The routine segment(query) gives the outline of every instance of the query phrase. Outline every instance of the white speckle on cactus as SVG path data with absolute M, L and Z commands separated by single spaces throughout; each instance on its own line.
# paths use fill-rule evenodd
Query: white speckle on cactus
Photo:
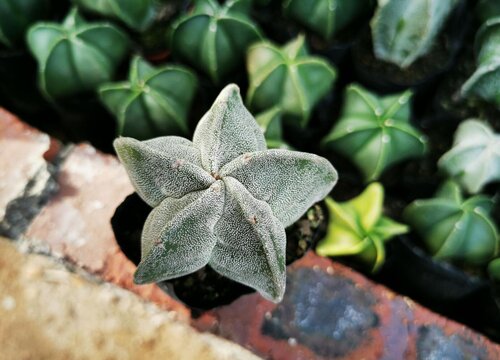
M 278 303 L 283 297 L 286 281 L 285 250 L 286 240 L 285 227 L 293 223 L 312 205 L 326 196 L 337 181 L 337 172 L 327 160 L 316 155 L 285 150 L 267 150 L 264 137 L 256 121 L 244 107 L 237 86 L 229 85 L 221 93 L 210 110 L 201 118 L 194 135 L 193 142 L 177 137 L 163 137 L 142 142 L 129 138 L 118 138 L 114 144 L 119 157 L 125 167 L 138 194 L 154 208 L 145 223 L 142 235 L 142 258 L 135 275 L 136 283 L 158 282 L 188 274 L 208 264 L 216 271 L 229 278 L 255 288 L 267 299 Z

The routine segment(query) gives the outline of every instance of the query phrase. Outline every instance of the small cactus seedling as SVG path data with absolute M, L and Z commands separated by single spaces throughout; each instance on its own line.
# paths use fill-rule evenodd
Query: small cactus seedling
M 162 135 L 188 134 L 187 113 L 197 87 L 196 76 L 190 71 L 182 66 L 168 65 L 159 68 L 155 68 L 139 57 L 134 57 L 130 67 L 129 80 L 125 82 L 106 84 L 100 86 L 99 93 L 102 101 L 118 120 L 118 134 L 141 139 L 147 139 Z
M 80 17 L 75 7 L 68 15 L 62 24 L 52 23 L 37 23 L 30 28 L 27 37 L 29 48 L 36 58 L 39 66 L 39 84 L 43 93 L 49 98 L 60 98 L 88 91 L 93 91 L 103 82 L 110 81 L 117 67 L 122 60 L 129 48 L 129 40 L 123 32 L 111 24 L 98 22 L 94 23 L 87 23 Z
M 179 137 L 161 137 L 142 142 L 129 138 L 118 138 L 114 143 L 118 156 L 125 167 L 138 194 L 154 208 L 145 223 L 142 235 L 142 257 L 134 278 L 139 284 L 161 281 L 189 274 L 207 265 L 226 277 L 257 289 L 266 298 L 276 302 L 280 301 L 284 293 L 286 272 L 285 259 L 285 227 L 291 225 L 313 204 L 326 196 L 337 181 L 337 172 L 327 160 L 316 155 L 286 150 L 267 150 L 264 136 L 256 121 L 243 105 L 237 86 L 229 85 L 221 93 L 211 108 L 200 121 L 194 134 L 193 142 Z
M 397 235 L 408 233 L 408 226 L 398 223 L 387 217 L 383 216 L 384 189 L 380 183 L 371 183 L 363 193 L 347 202 L 338 203 L 329 197 L 326 198 L 326 203 L 329 214 L 329 221 L 326 237 L 317 245 L 316 252 L 322 256 L 340 256 L 353 255 L 359 258 L 375 272 L 380 269 L 385 260 L 385 250 L 384 243 Z
M 283 5 L 286 15 L 300 23 L 315 32 L 319 34 L 326 40 L 331 39 L 338 31 L 343 29 L 359 16 L 366 12 L 369 8 L 367 0 L 311 0 L 307 1 L 299 0 L 286 0 Z
M 416 200 L 407 207 L 404 212 L 404 219 L 423 239 L 430 253 L 437 259 L 462 262 L 475 265 L 485 264 L 497 254 L 499 242 L 498 232 L 489 214 L 494 203 L 487 197 L 478 195 L 467 199 L 463 199 L 459 185 L 451 180 L 443 185 L 434 198 L 425 200 Z
M 330 90 L 336 77 L 336 71 L 326 60 L 313 56 L 308 55 L 304 37 L 300 36 L 280 48 L 266 41 L 255 44 L 249 48 L 247 59 L 247 67 L 250 83 L 247 96 L 247 103 L 252 110 L 259 111 L 264 111 L 278 105 L 282 109 L 283 115 L 298 119 L 302 127 L 306 125 L 313 108 Z
M 367 182 L 378 179 L 384 169 L 395 163 L 414 157 L 422 156 L 426 150 L 426 141 L 424 136 L 409 123 L 410 111 L 410 100 L 412 95 L 410 91 L 394 95 L 379 97 L 358 85 L 349 85 L 346 90 L 343 108 L 340 120 L 322 142 L 326 147 L 330 147 L 351 159 L 363 173 Z
M 171 43 L 174 54 L 208 74 L 216 84 L 241 64 L 248 46 L 262 37 L 258 28 L 246 13 L 250 3 L 246 0 L 230 0 L 221 5 L 215 0 L 197 0 L 191 13 L 180 18 L 173 26 L 171 38 Z
M 379 0 L 377 9 L 371 23 L 374 53 L 378 59 L 384 60 L 395 64 L 402 68 L 410 66 L 414 61 L 428 53 L 451 12 L 458 3 L 458 0 Z
M 23 43 L 24 39 L 24 34 L 27 28 L 34 22 L 42 18 L 48 13 L 49 7 L 49 0 L 26 0 L 22 1 L 16 0 L 4 0 L 0 2 L 0 43 L 8 47 L 16 47 Z
M 282 130 L 282 110 L 278 107 L 274 107 L 255 116 L 256 120 L 264 134 L 268 148 L 272 148 L 291 149 L 291 148 L 283 139 Z
M 134 30 L 143 31 L 147 29 L 154 19 L 155 13 L 155 6 L 153 0 L 82 0 L 74 0 L 74 2 L 83 8 L 91 11 L 100 14 L 118 19 Z
M 500 87 L 498 86 L 500 74 L 500 46 L 498 46 L 500 39 L 500 17 L 496 17 L 488 20 L 482 25 L 477 34 L 475 40 L 475 47 L 477 68 L 468 80 L 462 86 L 461 91 L 464 96 L 475 96 L 487 101 L 500 105 Z
M 488 124 L 477 120 L 468 120 L 460 124 L 455 134 L 453 147 L 441 157 L 438 163 L 439 168 L 455 179 L 470 193 L 477 193 L 488 183 L 500 180 L 500 134 L 495 134 Z

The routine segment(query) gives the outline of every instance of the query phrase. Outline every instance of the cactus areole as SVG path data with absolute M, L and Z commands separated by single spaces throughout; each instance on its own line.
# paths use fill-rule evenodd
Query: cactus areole
M 154 208 L 146 220 L 142 234 L 141 261 L 135 274 L 135 282 L 139 284 L 163 281 L 191 273 L 207 265 L 226 277 L 254 288 L 267 299 L 278 302 L 283 298 L 286 280 L 285 249 L 286 241 L 285 228 L 295 222 L 312 205 L 326 196 L 337 182 L 337 172 L 326 159 L 312 154 L 280 149 L 268 150 L 264 136 L 256 121 L 244 106 L 237 85 L 229 85 L 222 91 L 211 108 L 199 122 L 192 141 L 176 136 L 161 137 L 141 142 L 131 138 L 118 138 L 114 143 L 116 151 L 139 195 Z

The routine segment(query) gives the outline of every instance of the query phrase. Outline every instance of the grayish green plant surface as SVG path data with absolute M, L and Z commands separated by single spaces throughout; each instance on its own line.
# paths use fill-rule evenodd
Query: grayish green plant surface
M 140 57 L 136 56 L 132 60 L 130 67 L 128 81 L 104 84 L 99 87 L 99 95 L 104 104 L 116 117 L 118 121 L 118 134 L 139 139 L 148 139 L 162 135 L 188 134 L 188 121 L 187 117 L 189 108 L 197 88 L 197 80 L 195 74 L 187 68 L 177 65 L 167 65 L 160 67 L 154 67 Z
M 496 134 L 490 126 L 486 123 L 478 120 L 470 119 L 460 124 L 455 134 L 453 147 L 441 157 L 438 163 L 439 168 L 447 173 L 450 177 L 454 177 L 469 193 L 478 193 L 486 184 L 496 181 L 500 181 L 500 134 Z
M 129 138 L 115 139 L 115 148 L 139 195 L 154 208 L 144 226 L 142 237 L 142 258 L 135 275 L 135 281 L 140 284 L 165 280 L 191 273 L 208 264 L 216 271 L 229 278 L 255 288 L 266 298 L 276 302 L 281 301 L 285 288 L 285 248 L 286 242 L 285 227 L 291 225 L 313 204 L 327 196 L 337 180 L 337 172 L 327 160 L 316 155 L 286 150 L 267 150 L 265 139 L 257 123 L 244 106 L 236 85 L 229 85 L 221 93 L 211 108 L 199 122 L 192 141 L 177 137 L 162 137 L 142 142 Z
M 458 0 L 378 0 L 378 6 L 371 23 L 374 52 L 377 58 L 396 64 L 402 68 L 408 67 L 418 58 L 428 53 L 451 12 L 458 3 Z
M 495 17 L 486 21 L 481 27 L 476 35 L 474 44 L 475 48 L 477 68 L 467 81 L 462 86 L 461 91 L 464 96 L 474 96 L 493 103 L 500 105 L 500 48 L 499 44 L 500 40 L 500 17 Z
M 42 92 L 49 98 L 60 98 L 73 95 L 87 91 L 94 91 L 99 84 L 111 80 L 117 67 L 129 49 L 129 41 L 126 35 L 116 26 L 103 22 L 86 22 L 78 13 L 75 7 L 67 16 L 62 24 L 54 23 L 37 23 L 30 28 L 27 36 L 28 46 L 38 62 L 39 68 L 39 84 Z

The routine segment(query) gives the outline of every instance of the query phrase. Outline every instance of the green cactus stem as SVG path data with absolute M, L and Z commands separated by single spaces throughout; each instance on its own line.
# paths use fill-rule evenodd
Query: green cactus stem
M 494 223 L 489 216 L 493 203 L 489 198 L 479 195 L 464 199 L 458 184 L 452 181 L 448 181 L 443 185 L 434 198 L 425 200 L 416 200 L 406 208 L 403 215 L 405 220 L 422 238 L 427 248 L 434 258 L 442 260 L 461 262 L 474 265 L 483 265 L 497 255 L 499 243 L 498 232 Z
M 453 9 L 458 4 L 459 0 L 378 0 L 378 6 L 371 22 L 373 45 L 375 56 L 379 59 L 393 63 L 405 69 L 418 59 L 428 53 Z
M 465 189 L 470 193 L 478 193 L 487 184 L 491 182 L 500 181 L 500 134 L 495 134 L 492 129 L 487 123 L 473 119 L 470 119 L 460 124 L 455 134 L 453 147 L 441 157 L 438 163 L 439 168 L 444 171 L 447 175 L 454 178 Z
M 118 120 L 118 134 L 143 140 L 163 135 L 188 134 L 188 112 L 197 87 L 197 79 L 193 72 L 184 67 L 175 65 L 168 65 L 156 68 L 138 56 L 133 59 L 131 63 L 128 81 L 101 85 L 98 92 L 102 101 Z
M 410 100 L 412 95 L 411 91 L 383 97 L 377 96 L 358 85 L 354 84 L 347 87 L 341 117 L 330 133 L 323 140 L 323 145 L 339 152 L 351 160 L 363 174 L 366 182 L 377 180 L 387 167 L 407 159 L 422 156 L 426 151 L 426 139 L 420 132 L 410 124 Z
M 89 91 L 95 91 L 100 84 L 111 80 L 116 69 L 123 59 L 129 48 L 129 41 L 126 35 L 118 28 L 108 23 L 96 22 L 85 22 L 74 8 L 68 15 L 62 24 L 54 23 L 37 23 L 29 29 L 27 37 L 29 47 L 38 62 L 39 70 L 39 85 L 44 95 L 51 99 L 63 98 Z
M 305 126 L 315 105 L 330 91 L 336 78 L 336 71 L 325 59 L 309 55 L 306 46 L 304 36 L 301 35 L 280 48 L 266 41 L 255 44 L 249 48 L 247 59 L 247 67 L 250 83 L 247 95 L 247 103 L 251 109 L 257 112 L 264 111 L 276 106 L 280 107 L 285 117 L 298 121 L 301 126 Z
M 215 0 L 197 0 L 192 11 L 179 19 L 173 25 L 171 37 L 171 44 L 174 54 L 191 65 L 205 72 L 217 84 L 243 63 L 245 52 L 250 44 L 262 38 L 260 31 L 251 19 L 246 13 L 249 7 L 249 2 L 244 0 L 230 0 L 221 5 Z

